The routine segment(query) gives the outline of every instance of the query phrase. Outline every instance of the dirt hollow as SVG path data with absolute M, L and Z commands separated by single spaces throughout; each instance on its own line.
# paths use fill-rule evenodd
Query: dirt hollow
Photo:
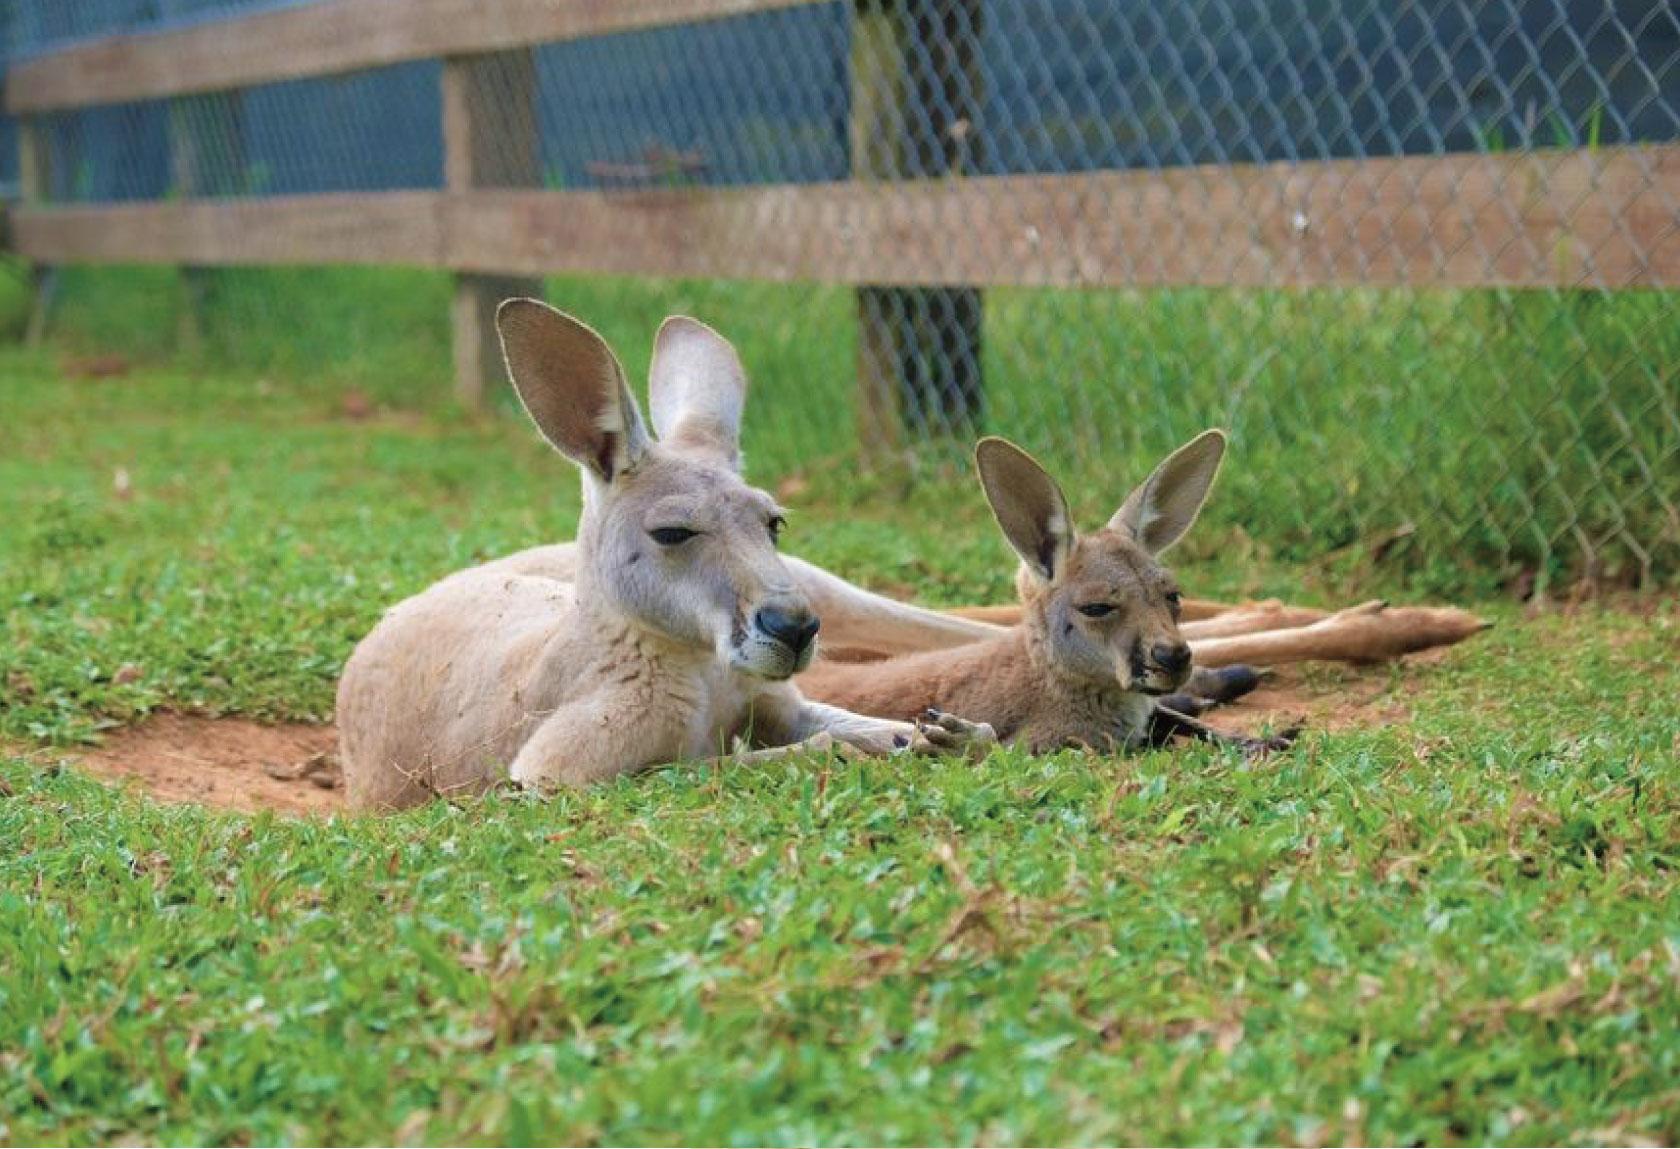
M 242 719 L 160 714 L 139 725 L 112 733 L 100 747 L 73 755 L 70 764 L 110 783 L 131 786 L 161 802 L 192 803 L 249 813 L 267 810 L 289 815 L 323 815 L 344 809 L 344 799 L 336 762 L 336 735 L 333 727 L 301 724 L 265 725 Z M 1208 716 L 1221 729 L 1248 733 L 1300 723 L 1309 731 L 1385 725 L 1407 720 L 1407 696 L 1417 677 L 1385 668 L 1315 668 L 1310 676 L 1286 667 L 1245 700 Z M 1432 661 L 1426 656 L 1407 660 L 1412 663 Z
M 192 803 L 250 813 L 269 810 L 290 814 L 331 813 L 344 807 L 335 761 L 337 735 L 333 727 L 301 724 L 265 725 L 243 719 L 160 714 L 141 724 L 112 733 L 101 746 L 79 756 L 72 764 L 105 781 L 131 785 L 159 801 Z

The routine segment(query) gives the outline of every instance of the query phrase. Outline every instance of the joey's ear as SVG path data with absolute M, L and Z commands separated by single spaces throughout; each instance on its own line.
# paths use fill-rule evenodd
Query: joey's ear
M 974 454 L 985 495 L 1008 542 L 1033 574 L 1048 581 L 1060 573 L 1073 547 L 1074 534 L 1064 495 L 1055 480 L 1026 451 L 999 437 L 982 438 Z
M 1109 522 L 1109 528 L 1127 532 L 1152 554 L 1163 552 L 1178 541 L 1194 522 L 1207 498 L 1220 466 L 1227 442 L 1225 434 L 1217 429 L 1209 429 L 1169 455 L 1140 486 L 1131 493 Z
M 739 434 L 747 383 L 738 355 L 730 343 L 706 325 L 686 316 L 671 316 L 664 321 L 656 338 L 650 373 L 650 411 L 655 432 L 662 441 L 707 449 L 720 455 L 732 466 L 739 466 Z
M 527 412 L 547 440 L 562 453 L 607 482 L 632 467 L 647 450 L 650 439 L 619 362 L 604 340 L 585 324 L 537 300 L 516 298 L 504 301 L 497 310 L 496 322 L 510 378 Z

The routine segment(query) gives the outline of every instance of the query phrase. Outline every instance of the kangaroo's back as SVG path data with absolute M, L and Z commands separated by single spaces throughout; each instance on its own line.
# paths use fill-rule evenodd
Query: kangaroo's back
M 353 809 L 393 809 L 435 797 L 478 793 L 504 776 L 537 715 L 552 710 L 571 685 L 562 678 L 538 673 L 544 652 L 565 635 L 576 605 L 572 584 L 536 576 L 511 574 L 501 561 L 456 573 L 392 608 L 353 652 L 338 683 L 337 714 L 347 794 Z

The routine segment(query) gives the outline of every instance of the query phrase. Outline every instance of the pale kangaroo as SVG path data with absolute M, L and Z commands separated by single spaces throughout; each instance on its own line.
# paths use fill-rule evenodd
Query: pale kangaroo
M 738 434 L 747 381 L 733 347 L 691 318 L 669 318 L 658 333 L 650 373 L 651 436 L 611 349 L 587 326 L 535 300 L 509 300 L 496 316 L 510 375 L 527 412 L 548 441 L 583 471 L 584 504 L 575 545 L 532 550 L 454 574 L 393 608 L 358 646 L 343 671 L 336 705 L 349 803 L 360 810 L 409 806 L 435 795 L 478 792 L 505 778 L 528 787 L 584 784 L 665 763 L 727 753 L 738 739 L 762 749 L 839 744 L 869 753 L 983 748 L 992 732 L 945 716 L 917 723 L 882 720 L 807 700 L 788 680 L 814 657 L 819 618 L 775 548 L 783 517 L 774 500 L 739 476 Z
M 1177 583 L 1157 557 L 1185 535 L 1202 508 L 1224 455 L 1225 435 L 1211 429 L 1171 454 L 1125 501 L 1101 530 L 1087 535 L 1075 531 L 1065 497 L 1054 479 L 1026 452 L 1002 439 L 984 438 L 975 451 L 980 479 L 1003 534 L 1022 561 L 1018 584 L 1023 599 L 1020 624 L 992 638 L 947 650 L 901 656 L 867 664 L 819 663 L 800 680 L 808 695 L 866 713 L 906 717 L 934 707 L 964 713 L 991 724 L 1000 738 L 1040 752 L 1073 745 L 1105 749 L 1157 743 L 1179 732 L 1263 749 L 1286 744 L 1283 739 L 1260 743 L 1222 736 L 1159 701 L 1187 684 L 1192 674 L 1192 650 L 1180 630 L 1181 601 Z M 1216 672 L 1201 692 L 1228 697 L 1252 685 L 1252 673 L 1236 672 L 1224 683 Z

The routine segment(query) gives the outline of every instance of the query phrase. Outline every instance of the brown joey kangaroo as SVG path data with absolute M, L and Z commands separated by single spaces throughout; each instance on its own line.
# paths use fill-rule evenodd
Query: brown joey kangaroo
M 804 698 L 789 679 L 813 658 L 819 618 L 775 548 L 782 516 L 772 497 L 741 479 L 737 442 L 747 380 L 733 348 L 712 330 L 689 318 L 667 319 L 656 340 L 649 386 L 654 435 L 647 429 L 615 355 L 594 331 L 537 300 L 510 300 L 496 316 L 510 374 L 527 411 L 546 439 L 583 471 L 584 501 L 577 542 L 556 555 L 541 547 L 452 575 L 391 609 L 355 650 L 341 677 L 337 700 L 343 765 L 351 806 L 364 809 L 409 806 L 434 795 L 483 790 L 504 777 L 529 787 L 583 784 L 670 762 L 726 753 L 739 740 L 777 754 L 792 746 L 841 745 L 868 753 L 984 747 L 992 732 L 948 717 L 913 724 L 860 715 Z
M 975 451 L 980 480 L 1003 534 L 1020 558 L 1021 623 L 1000 635 L 951 649 L 907 655 L 871 663 L 818 663 L 799 680 L 808 696 L 865 713 L 904 719 L 934 709 L 966 714 L 993 727 L 1000 738 L 1039 752 L 1073 745 L 1105 749 L 1157 744 L 1178 732 L 1258 749 L 1287 745 L 1287 737 L 1262 743 L 1220 735 L 1162 701 L 1190 681 L 1192 652 L 1181 633 L 1179 587 L 1158 556 L 1180 539 L 1194 522 L 1215 479 L 1226 446 L 1224 433 L 1210 429 L 1172 454 L 1130 495 L 1101 531 L 1077 533 L 1060 487 L 1032 457 L 1004 439 L 984 438 Z M 1253 685 L 1253 671 L 1232 667 L 1199 686 L 1197 694 L 1232 697 Z

